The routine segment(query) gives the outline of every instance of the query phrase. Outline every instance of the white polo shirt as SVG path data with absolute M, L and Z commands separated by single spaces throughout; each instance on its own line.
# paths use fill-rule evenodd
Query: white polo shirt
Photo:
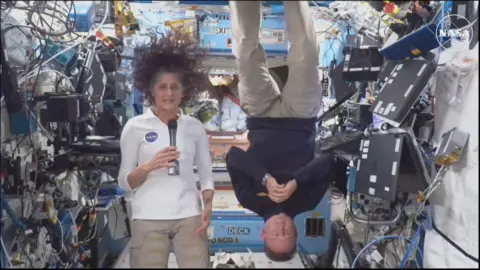
M 214 189 L 214 185 L 210 152 L 208 138 L 202 123 L 193 117 L 181 114 L 178 120 L 176 143 L 180 155 L 179 162 L 180 175 L 176 176 L 169 176 L 165 168 L 152 171 L 147 177 L 146 181 L 134 190 L 128 185 L 127 177 L 137 166 L 145 163 L 152 159 L 157 152 L 170 145 L 168 126 L 157 118 L 149 108 L 144 114 L 132 118 L 125 124 L 120 141 L 122 159 L 118 179 L 120 187 L 127 192 L 132 192 L 132 219 L 155 220 L 169 220 L 185 218 L 201 214 L 200 194 L 197 189 L 194 173 L 194 164 L 196 164 L 201 190 Z

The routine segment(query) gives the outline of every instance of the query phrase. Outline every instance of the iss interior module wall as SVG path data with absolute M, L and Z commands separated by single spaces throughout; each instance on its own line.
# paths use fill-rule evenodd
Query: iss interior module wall
M 477 65 L 468 87 L 463 94 L 459 93 L 458 100 L 462 104 L 456 104 L 446 97 L 453 87 L 439 84 L 444 82 L 437 80 L 435 117 L 436 129 L 435 135 L 437 142 L 443 133 L 455 127 L 464 130 L 470 134 L 467 150 L 462 161 L 447 172 L 443 183 L 434 194 L 433 201 L 434 220 L 438 229 L 447 236 L 467 253 L 478 260 L 479 248 L 478 238 L 479 228 L 479 183 L 478 179 L 479 175 L 478 160 L 479 156 L 478 141 L 479 88 L 478 67 Z M 478 262 L 468 258 L 449 243 L 435 231 L 427 231 L 425 241 L 425 268 L 478 268 Z M 469 52 L 455 53 L 443 52 L 440 58 L 440 63 L 450 64 L 455 58 L 471 57 L 478 66 L 478 46 Z M 442 71 L 437 76 L 443 76 Z
M 226 171 L 226 154 L 233 144 L 246 150 L 249 146 L 245 115 L 236 96 L 236 63 L 231 51 L 230 15 L 227 1 L 216 1 L 215 5 L 202 6 L 201 1 L 111 1 L 25 1 L 1 1 L 3 18 L 9 13 L 8 19 L 2 20 L 2 37 L 15 74 L 18 84 L 6 86 L 4 58 L 2 53 L 1 147 L 2 161 L 2 239 L 1 267 L 30 268 L 128 268 L 130 225 L 128 203 L 130 194 L 124 194 L 116 182 L 120 157 L 119 137 L 122 126 L 129 118 L 142 114 L 145 108 L 142 95 L 133 88 L 132 74 L 135 58 L 143 47 L 167 31 L 186 31 L 207 50 L 205 65 L 210 69 L 212 86 L 221 87 L 228 85 L 232 91 L 219 98 L 205 90 L 184 112 L 202 120 L 209 136 L 216 192 L 209 236 L 212 244 L 210 250 L 214 266 L 233 268 L 235 258 L 253 258 L 256 268 L 478 268 L 478 78 L 478 44 L 473 50 L 441 50 L 433 28 L 443 26 L 437 21 L 448 12 L 460 12 L 461 8 L 450 10 L 451 1 L 310 1 L 320 50 L 318 71 L 323 98 L 322 110 L 317 119 L 316 155 L 332 154 L 343 167 L 333 179 L 346 179 L 346 183 L 334 182 L 315 208 L 297 215 L 294 220 L 298 233 L 298 252 L 292 260 L 277 264 L 267 259 L 261 234 L 264 220 L 238 203 Z M 260 40 L 264 41 L 270 73 L 280 87 L 288 77 L 286 55 L 289 45 L 281 1 L 263 1 L 263 29 Z M 56 10 L 57 3 L 72 9 L 75 3 L 89 8 L 78 15 L 87 25 L 79 24 L 64 37 L 77 36 L 74 40 L 60 41 L 52 31 L 25 24 L 31 19 L 25 12 L 32 12 L 39 18 L 42 9 Z M 103 129 L 108 135 L 100 134 L 105 114 L 116 127 Z M 21 103 L 22 113 L 10 112 L 10 103 Z M 452 146 L 450 136 L 463 137 L 465 143 Z M 437 162 L 443 157 L 452 158 L 456 164 Z M 35 51 L 28 60 L 26 56 L 29 49 Z M 29 39 L 20 29 L 33 34 Z M 228 78 L 229 83 L 212 83 Z M 21 101 L 10 98 L 19 93 Z M 255 195 L 262 197 L 269 195 L 262 192 Z

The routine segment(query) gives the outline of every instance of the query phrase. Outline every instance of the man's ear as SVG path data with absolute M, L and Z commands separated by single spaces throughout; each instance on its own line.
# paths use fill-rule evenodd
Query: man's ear
M 261 234 L 261 238 L 264 242 L 265 240 L 265 231 L 263 228 Z

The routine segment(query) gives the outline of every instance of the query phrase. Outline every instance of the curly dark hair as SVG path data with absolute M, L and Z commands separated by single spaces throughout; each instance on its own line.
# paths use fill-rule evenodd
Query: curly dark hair
M 208 79 L 208 70 L 202 66 L 202 61 L 205 54 L 203 50 L 199 48 L 190 36 L 172 33 L 168 33 L 163 35 L 158 39 L 152 41 L 151 44 L 138 48 L 139 53 L 134 62 L 133 79 L 135 88 L 144 94 L 144 97 L 149 104 L 154 104 L 154 100 L 151 91 L 152 84 L 155 77 L 159 72 L 171 72 L 177 74 L 183 89 L 183 98 L 180 105 L 185 106 L 201 92 L 210 88 L 210 83 Z

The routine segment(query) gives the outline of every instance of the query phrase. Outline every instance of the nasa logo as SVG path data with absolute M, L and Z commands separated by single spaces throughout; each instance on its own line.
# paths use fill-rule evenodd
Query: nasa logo
M 464 17 L 460 15 L 455 14 L 451 14 L 443 17 L 437 24 L 436 31 L 437 35 L 436 37 L 439 44 L 445 51 L 456 52 L 464 51 L 465 50 L 469 50 L 469 47 L 474 35 L 473 24 Z M 462 22 L 466 25 L 462 27 L 457 27 L 454 22 Z M 447 41 L 451 41 L 451 46 L 445 46 Z
M 155 132 L 150 132 L 145 135 L 145 140 L 150 143 L 155 142 L 158 137 L 157 133 Z

